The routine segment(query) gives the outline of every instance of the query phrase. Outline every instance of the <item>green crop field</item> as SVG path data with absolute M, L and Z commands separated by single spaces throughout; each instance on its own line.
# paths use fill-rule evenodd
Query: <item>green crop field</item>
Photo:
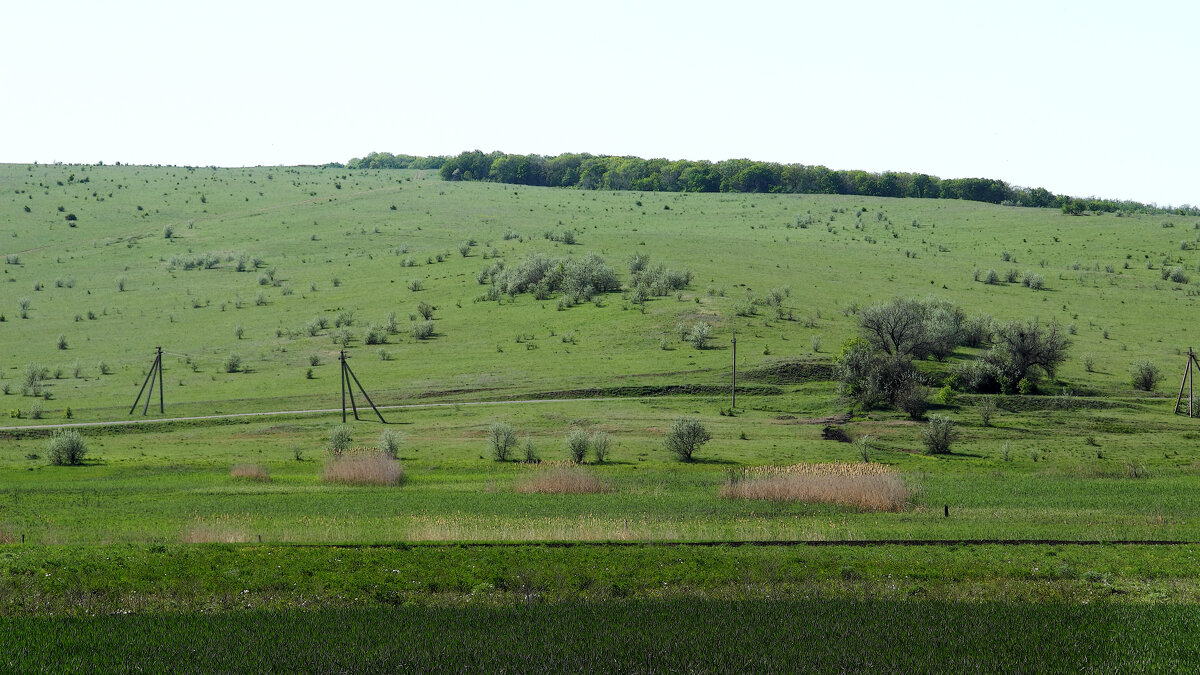
M 442 181 L 435 171 L 7 165 L 0 167 L 0 571 L 0 643 L 20 645 L 0 658 L 7 670 L 161 670 L 192 648 L 207 653 L 215 670 L 308 670 L 341 649 L 378 664 L 489 669 L 518 643 L 546 670 L 594 668 L 660 649 L 661 664 L 681 662 L 680 644 L 699 643 L 697 669 L 746 669 L 811 657 L 813 669 L 964 670 L 998 648 L 1016 670 L 1178 670 L 1196 657 L 1186 646 L 1200 609 L 1191 542 L 1200 542 L 1200 421 L 1173 414 L 1200 288 L 1200 220 L 1161 214 L 1084 215 L 962 201 L 815 195 L 608 192 Z M 929 413 L 953 419 L 959 434 L 948 454 L 925 454 L 925 423 L 884 404 L 864 408 L 839 395 L 834 361 L 870 306 L 904 296 L 954 302 L 968 315 L 1058 325 L 1070 344 L 1058 370 L 1021 390 L 991 395 L 958 389 L 957 369 L 985 359 L 984 344 L 916 363 L 929 387 Z M 893 509 L 835 501 L 730 497 L 729 487 L 758 467 L 826 463 L 859 467 L 866 459 L 904 487 Z M 403 477 L 391 485 L 350 485 L 323 479 L 331 464 L 330 433 L 339 424 L 341 351 L 389 424 L 367 411 L 348 423 L 351 449 L 395 443 Z M 507 294 L 488 282 L 539 257 L 557 274 L 603 258 L 621 287 L 569 293 L 553 288 Z M 1171 545 L 884 547 L 735 546 L 733 542 L 854 542 L 861 541 L 1181 541 Z M 695 417 L 712 436 L 690 463 L 676 460 L 663 439 L 679 417 Z M 51 464 L 50 427 L 77 423 L 88 449 L 80 465 Z M 277 622 L 285 633 L 338 631 L 338 643 L 300 643 L 287 658 L 264 661 Z M 129 412 L 161 346 L 164 411 Z M 607 436 L 608 457 L 570 464 L 567 440 L 573 429 Z M 633 257 L 688 279 L 648 295 L 633 281 Z M 497 423 L 511 424 L 518 442 L 508 462 L 494 460 L 487 439 Z M 1148 360 L 1163 374 L 1149 391 L 1133 387 L 1131 367 Z M 546 477 L 593 486 L 564 495 L 529 486 Z M 435 639 L 453 625 L 464 625 L 453 657 Z M 704 626 L 705 615 L 739 617 L 724 636 Z M 665 615 L 684 617 L 659 642 L 646 637 Z M 728 398 L 735 333 L 738 392 L 736 409 Z M 764 633 L 766 623 L 800 640 L 779 644 Z M 827 652 L 831 639 L 854 642 L 862 652 Z M 710 333 L 703 350 L 687 339 L 701 322 Z M 359 567 L 345 579 L 335 573 L 344 559 Z M 163 419 L 140 427 L 112 424 L 129 419 Z M 1130 625 L 1115 638 L 1100 625 Z M 522 462 L 528 445 L 541 464 Z

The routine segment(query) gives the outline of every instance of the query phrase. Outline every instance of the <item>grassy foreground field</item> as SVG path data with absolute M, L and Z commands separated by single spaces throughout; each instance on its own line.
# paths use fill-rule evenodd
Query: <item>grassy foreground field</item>
M 8 428 L 0 429 L 0 623 L 6 669 L 157 670 L 199 653 L 216 669 L 297 670 L 396 666 L 492 669 L 515 650 L 538 655 L 530 670 L 610 669 L 641 656 L 648 669 L 767 669 L 809 658 L 814 669 L 1170 671 L 1193 661 L 1198 596 L 1192 546 L 675 547 L 678 542 L 917 540 L 1200 541 L 1198 422 L 1171 413 L 1197 297 L 1198 223 L 1171 216 L 1086 216 L 965 202 L 792 195 L 608 193 L 445 182 L 422 172 L 297 168 L 237 168 L 0 166 L 0 388 Z M 857 310 L 880 300 L 931 294 L 1000 319 L 1059 321 L 1072 339 L 1068 362 L 1034 394 L 998 396 L 990 425 L 979 414 L 986 397 L 960 394 L 930 409 L 957 422 L 960 436 L 949 455 L 924 455 L 920 423 L 888 408 L 862 412 L 840 401 L 830 377 L 832 357 L 857 330 Z M 164 347 L 165 416 L 337 408 L 340 349 L 377 404 L 448 404 L 386 411 L 390 424 L 351 422 L 354 447 L 376 446 L 384 429 L 396 433 L 404 478 L 397 486 L 353 486 L 322 480 L 329 434 L 341 416 L 323 414 L 82 428 L 90 452 L 81 466 L 48 466 L 47 425 L 126 419 L 158 346 Z M 537 254 L 570 261 L 600 254 L 628 285 L 627 261 L 635 252 L 692 275 L 686 288 L 640 302 L 626 290 L 568 307 L 527 293 L 490 299 L 476 275 L 501 259 L 509 268 Z M 842 503 L 729 498 L 723 490 L 741 472 L 767 465 L 862 462 L 864 452 L 908 490 L 898 509 L 878 511 Z M 609 457 L 570 469 L 597 487 L 583 495 L 529 491 L 529 477 L 560 468 L 572 429 L 609 434 Z M 714 435 L 692 463 L 678 463 L 662 445 L 667 428 L 680 416 L 697 417 Z M 493 462 L 484 436 L 494 422 L 510 423 L 547 463 Z M 975 270 L 1042 274 L 1045 289 L 975 281 Z M 1134 391 L 1128 369 L 1147 358 L 1167 374 L 1154 392 Z M 981 352 L 963 348 L 947 361 L 919 364 L 934 383 Z M 726 392 L 736 329 L 740 392 L 733 416 Z M 677 327 L 710 323 L 710 348 L 693 349 Z M 466 542 L 597 542 L 597 547 L 469 546 Z M 291 635 L 330 635 L 281 654 L 269 646 Z M 872 441 L 866 446 L 828 440 L 826 426 Z

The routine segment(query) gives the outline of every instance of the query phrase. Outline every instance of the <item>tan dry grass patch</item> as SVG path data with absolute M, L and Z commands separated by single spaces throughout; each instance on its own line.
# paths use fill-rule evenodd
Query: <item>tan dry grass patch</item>
M 181 535 L 181 542 L 186 543 L 243 543 L 251 541 L 252 537 L 249 530 L 247 517 L 224 514 L 209 517 L 197 516 L 185 527 Z
M 399 485 L 404 479 L 404 470 L 400 462 L 374 448 L 358 449 L 328 456 L 322 471 L 322 481 L 350 485 Z
M 548 463 L 534 466 L 527 475 L 518 478 L 514 484 L 514 491 L 519 493 L 558 494 L 593 494 L 607 492 L 608 485 L 593 473 L 572 463 Z
M 16 537 L 13 533 L 7 526 L 0 524 L 0 544 L 8 544 L 15 543 Z
M 271 479 L 269 471 L 266 467 L 256 464 L 237 464 L 232 467 L 230 473 L 231 478 L 238 479 L 245 479 L 260 482 L 270 482 Z
M 767 466 L 753 467 L 731 473 L 721 492 L 722 497 L 737 499 L 762 499 L 776 501 L 794 501 L 838 504 L 863 510 L 897 512 L 907 508 L 912 494 L 895 469 L 880 464 L 864 463 L 824 463 L 786 466 Z

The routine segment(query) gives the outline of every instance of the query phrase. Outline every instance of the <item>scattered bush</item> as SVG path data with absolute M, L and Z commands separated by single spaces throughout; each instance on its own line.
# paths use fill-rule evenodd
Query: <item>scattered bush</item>
M 928 408 L 929 388 L 922 383 L 914 370 L 897 388 L 893 396 L 893 403 L 897 409 L 905 413 L 913 420 L 918 420 L 922 418 Z
M 538 299 L 548 299 L 552 293 L 560 293 L 568 306 L 592 300 L 595 295 L 619 290 L 620 286 L 614 270 L 597 254 L 590 253 L 580 258 L 550 258 L 541 254 L 534 255 L 514 267 L 506 267 L 501 263 L 494 263 L 476 276 L 480 284 L 490 282 L 495 289 L 497 300 L 500 295 L 512 296 L 531 291 Z
M 340 425 L 330 429 L 327 451 L 335 455 L 343 453 L 349 449 L 352 441 L 352 437 L 349 427 Z
M 566 437 L 566 443 L 568 451 L 568 456 L 571 461 L 578 464 L 584 462 L 591 442 L 591 435 L 585 430 L 576 428 L 571 430 Z
M 664 442 L 666 449 L 677 456 L 682 461 L 688 462 L 693 461 L 695 452 L 712 438 L 711 435 L 698 419 L 689 417 L 676 419 Z
M 242 368 L 242 360 L 241 356 L 235 353 L 229 353 L 223 361 L 222 367 L 226 373 L 234 373 L 239 372 Z
M 364 343 L 368 345 L 378 345 L 387 343 L 387 337 L 388 333 L 384 327 L 376 324 L 369 325 L 364 337 Z
M 385 429 L 381 434 L 379 442 L 379 447 L 381 452 L 388 457 L 392 459 L 398 459 L 399 447 L 400 447 L 401 437 L 399 433 L 389 429 Z
M 986 396 L 981 399 L 977 405 L 977 409 L 980 415 L 983 426 L 988 427 L 991 425 L 991 420 L 998 410 L 998 407 L 994 398 L 990 396 Z
M 51 463 L 55 465 L 80 465 L 88 451 L 87 445 L 82 436 L 78 431 L 68 429 L 54 432 L 48 444 L 47 455 Z
M 245 479 L 258 482 L 270 482 L 270 475 L 267 468 L 258 464 L 240 464 L 232 466 L 230 474 L 231 478 L 238 479 Z
M 434 334 L 434 322 L 430 320 L 414 322 L 411 327 L 411 334 L 416 339 L 423 340 L 431 338 Z
M 1157 366 L 1152 362 L 1148 360 L 1140 360 L 1131 365 L 1130 372 L 1133 386 L 1137 389 L 1145 391 L 1153 391 L 1161 379 L 1161 372 Z
M 946 417 L 938 415 L 931 415 L 928 424 L 922 431 L 922 440 L 928 454 L 949 454 L 952 444 L 957 438 L 958 433 L 952 420 Z
M 711 329 L 711 325 L 706 322 L 701 321 L 694 324 L 691 328 L 687 336 L 687 341 L 691 343 L 696 350 L 703 350 L 707 348 L 710 337 Z
M 536 446 L 531 438 L 526 437 L 523 445 L 524 453 L 524 463 L 540 463 L 541 460 L 537 452 Z
M 489 450 L 494 460 L 499 461 L 507 461 L 511 452 L 515 450 L 518 442 L 517 435 L 513 427 L 507 423 L 497 422 L 490 425 L 487 430 L 487 437 Z
M 605 432 L 597 432 L 592 435 L 590 443 L 595 459 L 596 463 L 604 463 L 609 455 L 611 443 L 611 438 L 609 434 Z
M 941 388 L 935 396 L 934 401 L 938 404 L 944 406 L 953 406 L 957 400 L 957 394 L 954 389 L 949 383 Z

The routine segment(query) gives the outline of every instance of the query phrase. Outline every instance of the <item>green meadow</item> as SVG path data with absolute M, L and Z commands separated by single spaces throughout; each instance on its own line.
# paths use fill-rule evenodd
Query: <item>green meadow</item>
M 162 668 L 199 642 L 218 670 L 267 669 L 255 650 L 222 651 L 218 645 L 271 639 L 261 626 L 279 621 L 307 632 L 344 624 L 370 663 L 491 669 L 517 642 L 540 655 L 543 670 L 595 668 L 655 649 L 638 635 L 676 615 L 661 663 L 678 663 L 689 640 L 705 645 L 702 669 L 755 668 L 812 654 L 829 640 L 775 644 L 762 633 L 765 623 L 863 643 L 863 653 L 813 655 L 812 669 L 964 670 L 999 643 L 1016 670 L 1172 670 L 1195 656 L 1167 639 L 1194 633 L 1197 598 L 1192 545 L 853 547 L 837 542 L 954 540 L 1200 541 L 1200 422 L 1173 413 L 1200 287 L 1200 221 L 1171 215 L 1089 215 L 961 201 L 810 195 L 609 192 L 443 181 L 433 171 L 257 168 L 0 165 L 0 415 L 0 635 L 19 648 L 4 667 L 72 670 Z M 942 396 L 928 411 L 954 420 L 959 434 L 949 454 L 927 455 L 920 436 L 926 424 L 884 405 L 866 411 L 840 398 L 832 364 L 865 307 L 896 298 L 931 296 L 997 319 L 1059 323 L 1071 342 L 1064 365 L 1026 394 Z M 768 465 L 862 462 L 886 466 L 909 490 L 901 508 L 883 511 L 820 501 L 729 498 L 722 491 L 741 472 Z M 356 486 L 323 480 L 331 431 L 341 423 L 340 407 L 340 351 L 389 423 L 364 408 L 348 425 L 354 448 L 374 447 L 391 433 L 404 477 L 395 485 Z M 494 293 L 481 273 L 502 261 L 509 270 L 540 254 L 568 266 L 594 253 L 611 265 L 622 288 L 575 304 L 558 293 Z M 283 415 L 111 425 L 129 414 L 159 347 L 163 348 L 163 415 L 155 391 L 149 419 L 284 411 Z M 691 276 L 687 286 L 644 299 L 631 290 L 629 261 L 635 254 Z M 666 433 L 679 417 L 696 417 L 713 436 L 691 462 L 680 462 L 663 446 Z M 89 451 L 80 466 L 51 465 L 47 425 L 77 424 Z M 581 472 L 597 489 L 577 495 L 528 491 L 529 478 L 558 468 Z M 611 438 L 609 456 L 568 467 L 567 434 L 579 429 Z M 947 360 L 918 363 L 936 393 L 958 364 L 980 359 L 982 349 L 960 348 Z M 510 461 L 494 461 L 486 437 L 495 423 L 511 424 L 521 442 Z M 276 669 L 311 670 L 333 648 L 305 643 Z M 1147 359 L 1163 373 L 1151 392 L 1133 388 L 1129 369 Z M 727 641 L 703 626 L 706 615 L 748 617 Z M 438 646 L 439 626 L 466 625 L 455 657 Z M 682 338 L 700 321 L 711 326 L 706 349 Z M 115 632 L 129 636 L 128 650 L 95 648 Z M 1106 620 L 1134 627 L 1115 639 L 1096 627 Z M 1013 281 L 1028 271 L 1045 280 L 1039 291 Z M 738 397 L 728 398 L 735 336 Z M 235 466 L 255 466 L 259 480 L 231 476 Z M 362 571 L 336 576 L 342 554 Z M 958 625 L 942 643 L 919 637 Z M 744 541 L 825 545 L 742 547 Z M 55 651 L 94 655 L 55 663 Z M 523 463 L 526 442 L 543 462 Z

